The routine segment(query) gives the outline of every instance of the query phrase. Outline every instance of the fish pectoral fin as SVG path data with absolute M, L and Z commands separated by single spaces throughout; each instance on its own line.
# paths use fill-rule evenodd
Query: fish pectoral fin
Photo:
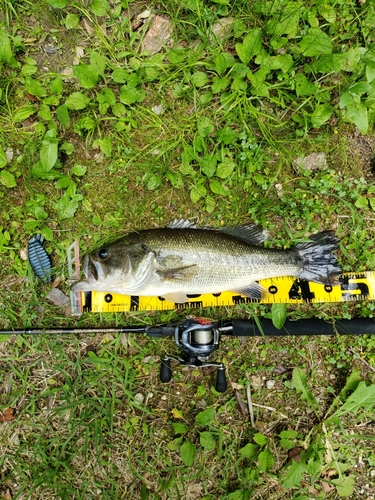
M 185 293 L 181 292 L 171 292 L 173 293 L 168 293 L 163 295 L 162 297 L 169 301 L 174 303 L 183 304 L 187 302 L 192 299 L 188 297 Z
M 197 268 L 196 264 L 192 264 L 194 265 L 191 265 L 180 267 L 162 270 L 158 270 L 157 272 L 164 281 L 178 281 L 188 277 L 190 275 L 195 273 L 193 268 Z
M 256 299 L 261 299 L 263 295 L 268 295 L 268 291 L 261 285 L 257 282 L 253 282 L 248 285 L 245 286 L 235 290 L 230 290 L 231 292 L 240 294 L 241 295 L 251 298 Z

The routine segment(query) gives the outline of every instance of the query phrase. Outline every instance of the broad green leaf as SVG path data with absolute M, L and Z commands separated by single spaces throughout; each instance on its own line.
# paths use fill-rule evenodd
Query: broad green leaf
M 375 78 L 375 61 L 371 60 L 367 62 L 366 67 L 366 78 L 369 83 L 371 83 Z
M 375 384 L 369 385 L 367 386 L 365 381 L 361 381 L 358 385 L 356 389 L 349 397 L 341 408 L 335 412 L 341 415 L 348 412 L 355 413 L 361 408 L 362 408 L 368 411 L 371 411 L 375 405 Z
M 180 448 L 180 452 L 182 460 L 186 466 L 191 466 L 194 462 L 195 457 L 196 453 L 196 447 L 192 442 L 188 441 L 184 443 L 183 443 Z
M 69 126 L 70 122 L 70 117 L 67 105 L 66 104 L 62 104 L 56 108 L 56 117 L 65 128 Z
M 215 448 L 216 444 L 215 440 L 212 434 L 213 433 L 207 432 L 209 431 L 205 431 L 200 433 L 200 443 L 203 448 L 207 451 L 209 451 Z
M 243 43 L 237 43 L 235 47 L 237 54 L 242 62 L 247 65 L 252 57 L 260 53 L 262 46 L 262 30 L 258 28 L 255 28 L 250 30 L 243 40 Z
M 197 87 L 202 87 L 207 84 L 209 80 L 209 79 L 205 72 L 200 71 L 193 73 L 193 75 L 191 77 L 191 82 Z
M 45 88 L 41 85 L 39 81 L 34 79 L 30 77 L 26 77 L 25 80 L 25 88 L 28 93 L 39 98 L 40 98 L 47 95 L 47 92 Z
M 93 0 L 90 6 L 92 12 L 97 16 L 104 16 L 106 15 L 108 10 L 109 10 L 109 5 L 107 0 Z
M 215 412 L 214 408 L 209 408 L 207 409 L 202 411 L 197 414 L 195 418 L 196 423 L 197 423 L 201 425 L 206 426 L 210 424 L 214 418 L 215 414 Z
M 225 58 L 224 54 L 221 53 L 217 55 L 215 59 L 215 68 L 219 75 L 222 75 L 227 69 L 228 68 L 227 63 L 226 56 Z
M 301 393 L 301 399 L 306 401 L 309 407 L 315 410 L 319 409 L 319 404 L 309 388 L 307 384 L 307 378 L 305 373 L 302 369 L 298 368 L 294 368 L 292 378 L 293 384 L 296 390 Z
M 271 18 L 266 24 L 266 32 L 274 36 L 274 40 L 280 40 L 281 35 L 286 35 L 290 38 L 294 38 L 297 34 L 299 25 L 300 12 L 301 8 L 301 3 L 297 2 L 288 2 L 281 12 L 275 13 Z
M 40 160 L 43 168 L 47 172 L 53 168 L 55 164 L 57 159 L 58 149 L 58 145 L 57 140 L 43 140 L 40 151 Z
M 201 137 L 206 137 L 211 133 L 214 131 L 214 126 L 211 122 L 207 117 L 203 117 L 198 120 L 197 125 L 198 132 Z
M 74 195 L 72 199 L 70 196 L 70 192 L 66 191 L 61 198 L 55 205 L 58 215 L 61 219 L 65 219 L 72 218 L 78 208 L 79 202 L 83 199 L 83 195 Z
M 343 388 L 341 390 L 339 394 L 339 398 L 346 399 L 348 390 L 349 391 L 354 391 L 358 386 L 361 381 L 361 373 L 359 369 L 353 369 L 353 370 L 347 379 L 345 384 Z M 364 197 L 362 198 L 365 198 L 366 204 L 368 200 Z M 363 207 L 358 207 L 361 208 L 365 208 Z
M 244 458 L 250 459 L 251 458 L 256 458 L 258 453 L 259 447 L 258 445 L 252 443 L 248 443 L 243 447 L 238 450 L 238 453 Z
M 42 120 L 47 121 L 51 120 L 52 118 L 52 114 L 50 109 L 49 106 L 45 105 L 46 104 L 41 104 L 39 108 L 38 115 Z
M 200 166 L 202 171 L 206 176 L 210 178 L 211 177 L 215 174 L 217 161 L 216 158 L 209 154 L 206 154 L 202 159 L 200 163 Z
M 303 475 L 306 470 L 306 465 L 302 462 L 297 462 L 293 460 L 283 481 L 282 486 L 287 489 L 299 486 L 301 482 Z
M 125 85 L 121 87 L 120 92 L 120 101 L 128 106 L 137 102 L 141 102 L 144 98 L 145 97 L 145 93 L 143 89 L 138 89 Z
M 0 146 L 0 168 L 3 168 L 7 163 L 7 159 L 4 151 L 1 145 Z
M 236 165 L 232 162 L 223 162 L 218 164 L 215 175 L 221 179 L 225 179 L 229 177 L 233 172 Z
M 77 165 L 74 165 L 72 169 L 72 173 L 78 176 L 82 176 L 86 174 L 87 168 L 88 167 L 84 166 L 76 164 Z
M 168 52 L 168 57 L 172 65 L 173 64 L 177 64 L 182 62 L 185 58 L 185 56 L 187 52 L 185 48 L 177 47 Z
M 184 434 L 188 429 L 187 425 L 179 422 L 173 422 L 172 425 L 173 429 L 176 434 Z
M 75 129 L 80 130 L 92 130 L 95 128 L 96 124 L 96 123 L 91 117 L 87 116 L 84 116 L 80 119 L 79 119 L 75 126 Z
M 330 5 L 324 4 L 323 5 L 319 5 L 318 9 L 320 14 L 324 18 L 330 23 L 332 23 L 336 21 L 336 12 L 334 8 Z
M 354 474 L 351 474 L 347 476 L 341 476 L 343 477 L 337 479 L 333 479 L 332 482 L 336 487 L 337 492 L 340 497 L 350 497 L 353 493 L 354 490 L 355 476 Z
M 16 181 L 14 175 L 6 170 L 2 170 L 0 173 L 0 183 L 5 186 L 5 187 L 10 188 L 16 187 Z
M 214 76 L 212 81 L 213 81 L 211 88 L 211 89 L 214 94 L 223 92 L 229 85 L 230 84 L 230 80 L 228 78 L 224 77 L 220 77 Z
M 32 105 L 26 105 L 19 107 L 15 112 L 12 119 L 16 122 L 21 122 L 25 120 L 35 113 L 36 112 L 36 108 Z
M 69 109 L 74 110 L 80 110 L 85 108 L 90 102 L 90 98 L 86 96 L 80 92 L 74 92 L 68 96 L 65 103 Z
M 183 436 L 181 436 L 173 439 L 171 442 L 167 443 L 167 447 L 170 451 L 174 451 L 179 450 L 183 442 Z
M 267 444 L 268 440 L 267 436 L 264 435 L 260 433 L 255 433 L 253 437 L 254 441 L 259 445 L 261 446 L 265 446 Z
M 313 128 L 318 128 L 320 127 L 330 119 L 333 113 L 333 108 L 331 104 L 327 102 L 328 103 L 321 104 L 316 106 L 311 116 L 311 123 Z
M 37 206 L 34 211 L 35 216 L 37 220 L 44 220 L 48 218 L 48 214 L 41 206 Z
M 47 0 L 47 4 L 51 5 L 53 8 L 64 9 L 68 2 L 68 0 Z
M 107 137 L 104 137 L 104 138 L 97 140 L 94 144 L 99 146 L 101 151 L 103 152 L 105 156 L 110 157 L 112 153 L 112 143 L 111 138 Z
M 296 88 L 296 92 L 297 96 L 301 96 L 310 95 L 314 94 L 316 90 L 316 86 L 308 80 L 304 74 L 300 73 L 296 76 L 295 80 Z
M 10 63 L 13 56 L 10 39 L 4 30 L 0 29 L 0 61 L 2 61 L 6 63 Z
M 236 490 L 228 494 L 228 500 L 250 500 L 252 493 L 252 491 L 250 490 L 246 490 L 240 489 L 242 490 Z
M 237 140 L 238 136 L 238 134 L 227 125 L 225 126 L 215 134 L 215 138 L 220 142 L 221 142 L 226 145 L 232 144 Z
M 71 177 L 69 176 L 62 176 L 56 183 L 56 187 L 59 189 L 65 189 L 69 187 L 72 181 Z
M 160 176 L 156 174 L 152 174 L 148 177 L 147 182 L 147 189 L 150 189 L 148 190 L 153 191 L 157 189 L 161 186 L 162 182 L 162 180 Z
M 299 44 L 302 52 L 305 57 L 313 57 L 319 55 L 328 54 L 332 54 L 333 45 L 330 37 L 326 34 L 319 28 L 310 28 L 307 35 L 304 36 Z
M 286 319 L 287 313 L 287 309 L 286 304 L 282 303 L 274 303 L 271 308 L 271 312 L 272 322 L 275 327 L 276 328 L 280 330 L 284 325 Z
M 279 433 L 279 437 L 282 439 L 293 439 L 297 438 L 298 434 L 298 432 L 294 430 L 284 430 Z
M 272 454 L 267 447 L 266 449 L 260 452 L 258 456 L 258 462 L 259 468 L 262 472 L 266 473 L 273 467 L 274 463 L 274 459 Z
M 200 199 L 206 195 L 207 191 L 205 187 L 201 184 L 199 184 L 194 186 L 193 186 L 190 191 L 190 198 L 193 203 L 197 202 Z
M 210 188 L 213 193 L 218 195 L 227 196 L 231 193 L 230 192 L 229 188 L 217 179 L 212 179 L 210 182 Z
M 127 80 L 129 76 L 129 72 L 126 69 L 122 68 L 116 68 L 112 73 L 111 78 L 117 83 L 125 83 Z
M 107 62 L 106 58 L 100 54 L 96 52 L 92 52 L 90 56 L 90 62 L 91 66 L 95 68 L 99 76 L 104 76 Z
M 361 102 L 358 103 L 353 101 L 353 102 L 347 104 L 346 108 L 345 119 L 356 125 L 362 134 L 367 134 L 369 126 L 368 117 L 368 110 L 366 106 Z
M 78 78 L 79 84 L 84 88 L 88 89 L 92 88 L 97 84 L 99 76 L 96 68 L 91 65 L 84 64 L 80 64 L 73 67 L 73 71 L 74 75 Z
M 73 13 L 68 13 L 66 16 L 65 21 L 65 25 L 68 30 L 71 29 L 75 28 L 78 24 L 80 19 L 78 15 Z
M 58 96 L 60 96 L 62 92 L 62 78 L 61 76 L 57 76 L 50 84 L 49 87 L 52 93 Z
M 47 172 L 42 166 L 40 161 L 39 161 L 32 167 L 31 174 L 34 178 L 35 178 L 47 180 L 54 180 L 63 177 L 63 174 L 54 169 L 51 169 L 51 170 Z

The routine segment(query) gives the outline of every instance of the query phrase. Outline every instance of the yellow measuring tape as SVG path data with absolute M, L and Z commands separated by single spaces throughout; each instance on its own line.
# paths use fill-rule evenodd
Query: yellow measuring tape
M 94 291 L 82 295 L 82 307 L 84 311 L 99 312 L 161 311 L 185 308 L 199 308 L 223 306 L 229 306 L 246 303 L 262 303 L 266 304 L 281 303 L 290 303 L 297 304 L 310 303 L 341 302 L 371 300 L 375 300 L 375 271 L 369 271 L 361 273 L 343 273 L 340 277 L 340 284 L 336 286 L 323 285 L 291 277 L 284 277 L 261 280 L 258 282 L 268 291 L 259 299 L 252 299 L 230 292 L 223 292 L 219 294 L 206 294 L 189 296 L 189 301 L 183 304 L 171 302 L 159 297 L 128 296 Z

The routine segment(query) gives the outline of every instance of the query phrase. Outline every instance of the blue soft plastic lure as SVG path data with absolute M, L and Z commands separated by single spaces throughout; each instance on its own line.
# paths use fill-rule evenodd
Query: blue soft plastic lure
M 44 239 L 43 235 L 37 234 L 32 237 L 29 241 L 28 246 L 28 258 L 31 266 L 36 276 L 46 283 L 51 282 L 52 276 L 51 277 L 52 270 L 52 266 L 51 259 L 43 245 Z

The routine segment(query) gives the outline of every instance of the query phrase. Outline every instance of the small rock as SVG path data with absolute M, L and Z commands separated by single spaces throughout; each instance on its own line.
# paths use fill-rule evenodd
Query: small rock
M 13 148 L 9 147 L 8 147 L 5 152 L 5 155 L 8 163 L 10 163 L 13 158 L 14 154 Z
M 275 380 L 268 380 L 267 379 L 266 384 L 267 389 L 271 389 L 273 388 L 275 384 Z
M 26 261 L 28 260 L 28 253 L 26 247 L 25 249 L 21 249 L 20 252 L 20 256 L 21 260 Z
M 273 371 L 274 371 L 275 374 L 280 375 L 286 373 L 288 371 L 284 366 L 280 365 L 279 365 L 275 367 Z
M 173 30 L 173 26 L 172 22 L 168 19 L 161 16 L 154 16 L 152 20 L 151 26 L 144 38 L 143 43 L 143 50 L 148 52 L 151 55 L 153 55 L 160 51 L 166 43 L 170 38 L 172 34 Z
M 163 105 L 161 103 L 160 105 L 156 105 L 151 108 L 152 111 L 157 115 L 162 115 L 164 113 L 165 109 Z
M 137 402 L 141 404 L 143 403 L 145 398 L 143 394 L 139 393 L 137 393 L 134 397 L 134 398 Z
M 229 33 L 233 24 L 233 18 L 223 18 L 217 22 L 213 24 L 211 32 L 215 37 L 216 39 L 221 40 L 226 37 Z M 210 38 L 213 39 L 212 35 Z
M 69 302 L 69 297 L 62 292 L 62 291 L 57 288 L 54 288 L 47 294 L 46 299 L 53 303 L 54 305 L 61 306 L 67 305 Z
M 325 153 L 321 152 L 319 153 L 313 153 L 305 157 L 299 157 L 294 160 L 295 165 L 304 170 L 326 170 L 328 167 L 327 159 Z
M 264 384 L 263 378 L 261 376 L 253 375 L 250 378 L 250 383 L 253 389 L 256 391 L 262 388 Z
M 137 14 L 137 19 L 140 20 L 148 19 L 150 17 L 151 13 L 151 11 L 150 10 L 146 10 L 144 11 L 138 15 Z

